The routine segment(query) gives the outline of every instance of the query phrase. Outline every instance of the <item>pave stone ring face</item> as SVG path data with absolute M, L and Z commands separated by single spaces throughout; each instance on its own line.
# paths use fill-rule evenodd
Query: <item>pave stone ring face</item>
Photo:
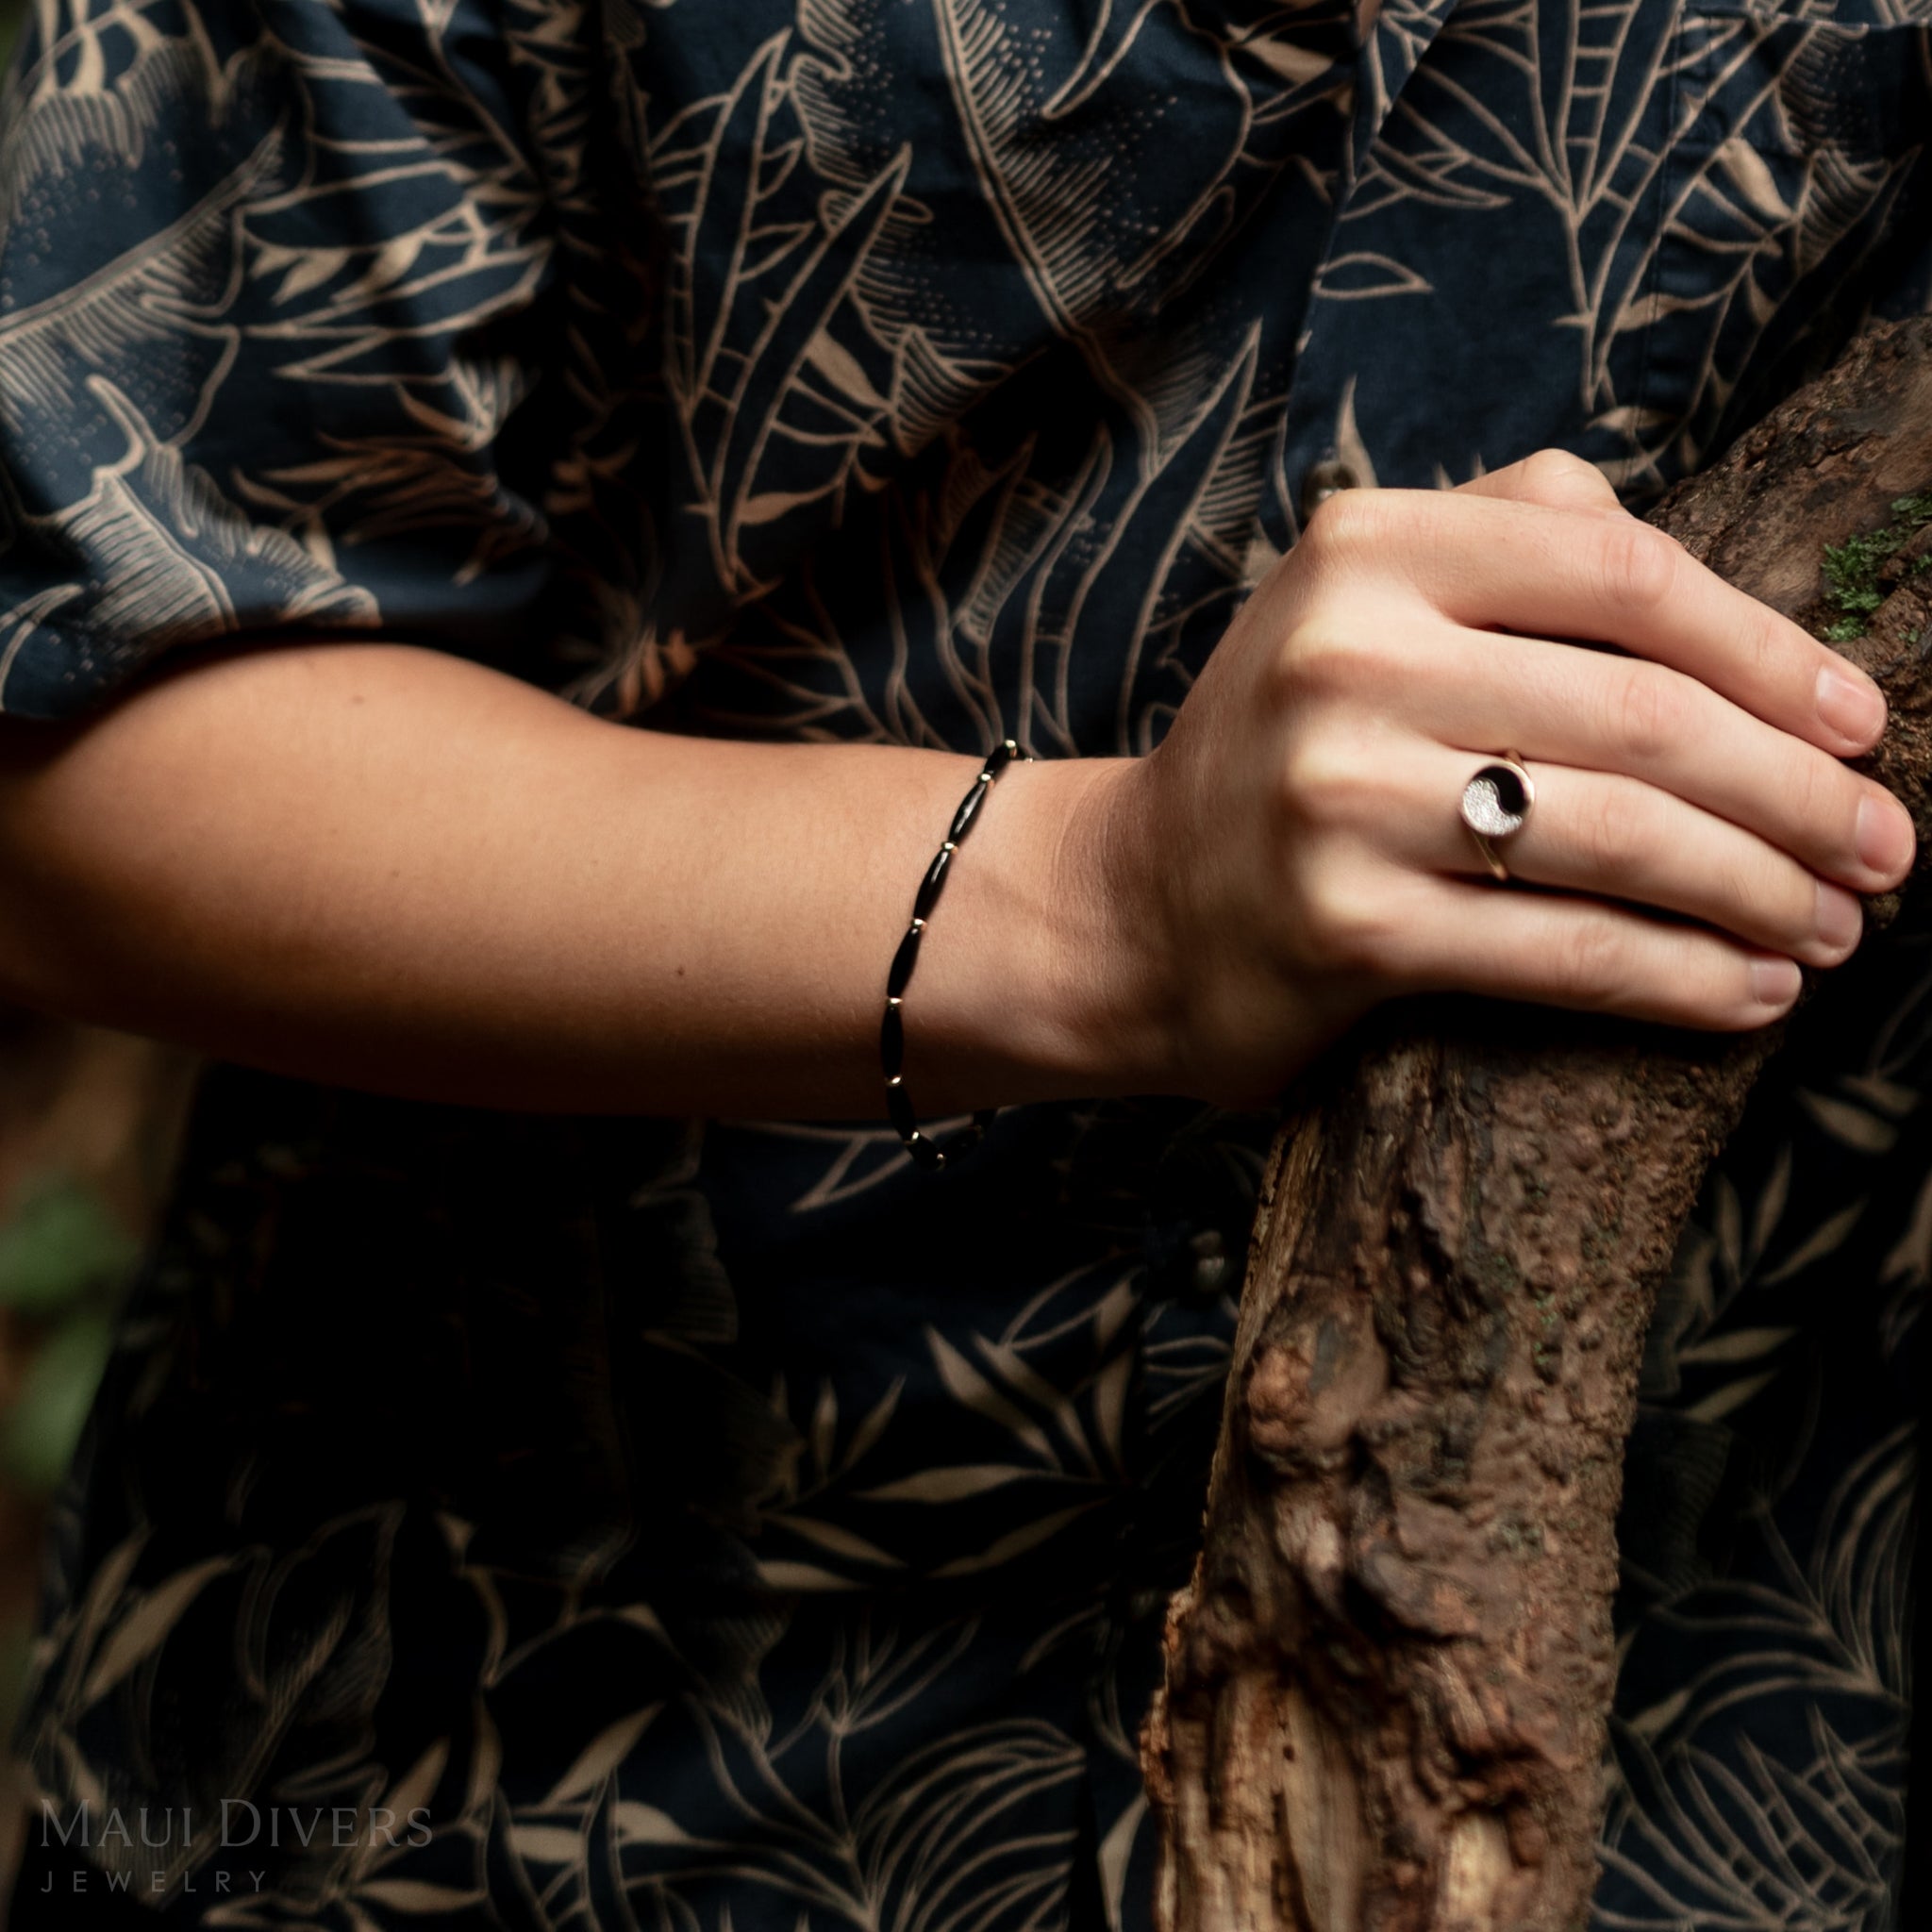
M 1499 881 L 1507 881 L 1510 876 L 1498 849 L 1523 829 L 1534 804 L 1535 787 L 1529 774 L 1513 753 L 1507 753 L 1478 769 L 1464 787 L 1458 812 L 1490 873 Z

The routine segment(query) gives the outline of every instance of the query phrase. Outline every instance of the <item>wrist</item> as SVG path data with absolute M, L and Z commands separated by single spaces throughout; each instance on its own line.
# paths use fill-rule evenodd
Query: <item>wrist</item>
M 1134 834 L 1137 758 L 1064 758 L 1009 767 L 989 799 L 972 845 L 949 878 L 947 902 L 924 948 L 908 1023 L 908 1074 L 924 1106 L 948 1111 L 988 1104 L 1174 1091 L 1158 931 L 1141 885 L 1143 842 Z
M 1111 758 L 1071 761 L 1052 863 L 1055 941 L 1063 960 L 1055 983 L 1070 1052 L 1089 1076 L 1081 1091 L 1092 1094 L 1162 1094 L 1185 1091 L 1178 1049 L 1179 977 L 1147 826 L 1147 758 Z
M 1132 1042 L 1124 1066 L 1132 1080 L 1109 1091 L 1199 1097 L 1186 1049 L 1196 959 L 1179 938 L 1173 867 L 1192 862 L 1158 837 L 1155 759 L 1150 756 L 1104 760 L 1105 770 L 1090 799 L 1080 852 L 1069 856 L 1070 868 L 1092 881 L 1089 889 L 1105 913 L 1105 928 L 1096 944 L 1105 965 L 1092 985 L 1092 1022 L 1113 1039 Z

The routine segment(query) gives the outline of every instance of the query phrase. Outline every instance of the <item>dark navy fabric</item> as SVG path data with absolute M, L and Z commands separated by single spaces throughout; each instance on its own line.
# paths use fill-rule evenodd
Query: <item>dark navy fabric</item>
M 1871 316 L 1932 301 L 1932 0 L 1695 6 L 1684 0 L 43 0 L 15 64 L 0 135 L 0 709 L 26 719 L 84 717 L 165 658 L 236 637 L 385 636 L 462 653 L 647 729 L 986 749 L 1008 733 L 1043 758 L 1146 752 L 1254 581 L 1294 542 L 1315 487 L 1455 484 L 1550 443 L 1586 454 L 1636 506 L 1705 461 Z M 911 1171 L 885 1124 L 562 1120 L 417 1106 L 214 1066 L 205 1076 L 173 1199 L 61 1507 L 22 1746 L 61 1819 L 88 1806 L 89 1846 L 39 1850 L 27 1875 L 205 1926 L 712 1929 L 1144 1927 L 1154 1854 L 1134 1757 L 1167 1596 L 1188 1573 L 1269 1118 L 1153 1101 L 1015 1108 L 938 1181 Z M 1871 942 L 1810 1008 L 1701 1198 L 1652 1336 L 1626 1488 L 1623 1654 L 1598 1926 L 1728 1932 L 1889 1926 L 1902 1825 L 1917 1324 L 1932 1264 L 1932 932 Z

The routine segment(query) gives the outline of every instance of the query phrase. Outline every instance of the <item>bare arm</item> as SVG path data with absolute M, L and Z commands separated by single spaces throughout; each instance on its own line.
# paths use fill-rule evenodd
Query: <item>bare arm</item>
M 884 975 L 918 883 L 979 760 L 928 750 L 699 741 L 604 723 L 532 687 L 440 652 L 334 641 L 237 652 L 161 678 L 78 729 L 11 722 L 0 731 L 0 995 L 305 1076 L 419 1097 L 531 1108 L 869 1117 L 882 1113 L 876 1039 Z M 936 914 L 908 1006 L 908 1083 L 924 1113 L 1105 1088 L 1102 1057 L 1129 1079 L 1124 1016 L 1100 1011 L 1103 908 L 1064 872 L 1062 836 L 1111 764 L 1085 760 L 1014 768 L 997 786 Z
M 1241 611 L 1158 751 L 1143 759 L 1071 759 L 1014 768 L 998 785 L 934 920 L 908 1008 L 908 1084 L 927 1118 L 971 1106 L 1133 1091 L 1261 1104 L 1352 1022 L 1391 995 L 1450 988 L 1719 1029 L 1762 1025 L 1796 995 L 1795 959 L 1835 965 L 1857 943 L 1860 895 L 1895 885 L 1912 858 L 1910 822 L 1885 791 L 1840 762 L 1875 741 L 1884 708 L 1869 680 L 1617 509 L 1600 475 L 1571 458 L 1540 458 L 1456 493 L 1378 491 L 1337 498 Z M 181 669 L 79 728 L 0 730 L 0 995 L 343 1085 L 529 1109 L 880 1117 L 875 1041 L 885 974 L 918 881 L 977 761 L 930 750 L 691 741 L 598 721 L 530 687 L 445 655 L 387 645 L 280 643 Z M 1532 762 L 1540 802 L 1510 853 L 1527 891 L 1490 884 L 1453 811 L 1474 760 L 1508 747 Z

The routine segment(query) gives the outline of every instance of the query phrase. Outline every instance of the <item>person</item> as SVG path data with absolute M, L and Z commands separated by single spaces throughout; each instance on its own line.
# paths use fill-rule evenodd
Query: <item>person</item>
M 20 1748 L 42 1787 L 14 1924 L 246 1926 L 1141 1927 L 1155 1853 L 1134 1757 L 1166 1598 L 1189 1569 L 1257 1174 L 1285 1087 L 1376 1007 L 1440 989 L 1732 1031 L 1790 1013 L 1803 967 L 1833 968 L 1704 1193 L 1653 1333 L 1629 1473 L 1614 1780 L 1597 1911 L 1604 1927 L 1884 1924 L 1901 1835 L 1911 1328 L 1928 1276 L 1932 974 L 1923 926 L 1859 948 L 1862 905 L 1913 862 L 1905 814 L 1851 764 L 1884 728 L 1876 690 L 1807 633 L 1728 588 L 1630 513 L 1713 455 L 1869 318 L 1932 300 L 1932 51 L 1917 0 L 1429 0 L 1283 8 L 1257 0 L 42 0 L 12 70 L 0 187 L 0 995 L 195 1046 L 209 1057 L 172 1194 L 58 1517 Z M 1457 812 L 1470 774 L 1507 754 L 1536 788 L 1499 883 Z M 891 1012 L 881 1003 L 920 887 L 969 787 L 978 795 Z

